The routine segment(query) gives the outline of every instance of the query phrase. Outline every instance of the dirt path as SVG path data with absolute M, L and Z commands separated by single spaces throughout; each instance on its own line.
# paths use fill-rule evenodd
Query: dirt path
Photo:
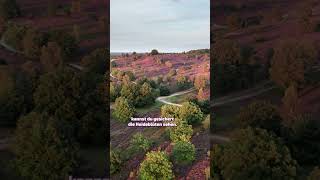
M 269 91 L 275 88 L 277 88 L 269 81 L 267 81 L 255 87 L 241 92 L 235 96 L 236 95 L 229 95 L 215 99 L 212 104 L 211 107 L 215 107 L 231 103 L 254 97 Z
M 72 63 L 67 64 L 71 67 L 76 69 L 80 71 L 83 71 L 84 68 L 82 66 Z
M 6 44 L 3 38 L 3 36 L 0 41 L 0 45 L 4 47 L 6 49 L 14 53 L 20 54 L 23 52 L 18 51 L 12 47 Z
M 176 106 L 182 107 L 181 106 L 183 105 L 174 103 L 168 101 L 167 99 L 173 97 L 178 96 L 189 93 L 190 92 L 195 91 L 195 88 L 192 88 L 184 91 L 177 92 L 168 96 L 161 96 L 156 99 L 156 100 L 165 104 Z

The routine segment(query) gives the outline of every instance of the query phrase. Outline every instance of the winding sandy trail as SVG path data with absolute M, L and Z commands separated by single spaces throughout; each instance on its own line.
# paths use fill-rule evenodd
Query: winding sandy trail
M 173 97 L 182 95 L 197 90 L 194 88 L 189 89 L 184 91 L 177 92 L 168 96 L 161 96 L 156 99 L 156 101 L 162 102 L 162 103 L 170 105 L 177 106 L 181 107 L 183 105 L 174 103 L 168 101 L 167 99 Z
M 243 93 L 239 93 L 242 94 L 234 97 L 231 95 L 226 96 L 214 99 L 212 104 L 211 107 L 215 107 L 231 103 L 243 100 L 254 97 L 269 91 L 276 88 L 270 81 L 267 81 L 256 87 L 246 90 L 245 89 Z

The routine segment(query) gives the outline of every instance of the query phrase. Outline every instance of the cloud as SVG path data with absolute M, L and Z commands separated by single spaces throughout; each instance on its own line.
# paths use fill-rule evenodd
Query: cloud
M 203 48 L 209 48 L 210 32 L 210 13 L 209 0 L 190 0 L 186 1 L 178 0 L 138 0 L 134 1 L 130 0 L 118 0 L 116 1 L 111 1 L 111 51 L 148 51 L 153 48 L 161 48 L 165 51 L 169 51 L 171 49 L 182 49 L 186 48 L 190 49 Z

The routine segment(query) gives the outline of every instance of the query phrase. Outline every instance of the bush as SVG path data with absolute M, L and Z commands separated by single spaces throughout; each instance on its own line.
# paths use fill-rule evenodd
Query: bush
M 118 97 L 115 102 L 115 106 L 113 114 L 116 118 L 118 120 L 121 122 L 128 122 L 133 115 L 134 115 L 135 111 L 134 107 L 133 107 L 129 104 L 128 100 L 122 97 Z
M 188 88 L 191 87 L 192 84 L 191 83 L 187 78 L 188 77 L 183 76 L 179 76 L 177 79 L 177 85 L 179 89 L 179 90 L 183 90 Z
M 182 120 L 176 119 L 176 121 L 175 121 L 177 125 L 176 127 L 171 127 L 169 130 L 170 140 L 175 143 L 176 142 L 182 141 L 189 142 L 192 136 L 193 132 L 192 126 L 185 123 L 180 121 Z
M 179 107 L 171 105 L 163 105 L 161 108 L 161 117 L 172 118 L 178 118 L 179 114 Z
M 140 164 L 139 175 L 139 179 L 144 180 L 156 179 L 160 179 L 173 180 L 175 176 L 174 175 L 172 168 L 172 164 L 169 160 L 165 152 L 155 151 L 151 151 L 153 152 L 148 152 L 144 161 Z
M 141 133 L 138 133 L 134 135 L 131 140 L 130 143 L 132 147 L 132 148 L 138 151 L 142 151 L 144 152 L 148 150 L 151 146 L 151 141 L 143 136 Z
M 114 174 L 120 170 L 121 168 L 122 163 L 119 152 L 115 150 L 112 150 L 111 148 L 110 153 L 110 173 L 113 174 Z
M 281 42 L 279 45 L 277 45 L 275 49 L 274 54 L 271 65 L 270 72 L 271 79 L 279 86 L 285 89 L 292 84 L 296 85 L 297 87 L 301 87 L 305 82 L 305 74 L 309 68 L 313 65 L 317 57 L 317 51 L 314 44 L 307 41 L 289 40 Z
M 168 87 L 166 86 L 160 85 L 159 90 L 160 92 L 160 96 L 166 96 L 170 95 L 170 91 Z
M 179 118 L 183 121 L 187 122 L 189 124 L 199 124 L 204 120 L 204 116 L 200 108 L 195 104 L 191 102 L 184 102 L 180 108 L 179 113 Z
M 275 106 L 270 103 L 262 101 L 258 101 L 250 104 L 247 107 L 243 108 L 237 116 L 236 119 L 238 123 L 241 127 L 245 128 L 249 126 L 257 128 L 267 129 L 265 130 L 271 131 L 279 135 L 280 134 L 281 126 L 281 122 L 282 120 Z
M 195 158 L 195 147 L 192 143 L 183 141 L 179 141 L 177 142 L 176 142 L 173 148 L 173 158 L 176 163 L 181 165 L 185 165 L 189 164 L 193 162 Z

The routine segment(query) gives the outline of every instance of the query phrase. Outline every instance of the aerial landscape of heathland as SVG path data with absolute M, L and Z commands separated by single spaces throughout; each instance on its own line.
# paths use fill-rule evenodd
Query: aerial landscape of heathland
M 0 92 L 0 179 L 37 179 L 58 180 L 68 178 L 68 176 L 79 177 L 107 177 L 108 171 L 107 128 L 106 117 L 108 117 L 108 104 L 106 93 L 105 75 L 107 71 L 109 54 L 108 46 L 109 42 L 109 14 L 109 0 L 72 0 L 68 1 L 60 0 L 0 0 Z
M 315 0 L 300 1 L 296 0 L 216 0 L 211 2 L 211 73 L 210 84 L 214 90 L 211 94 L 211 154 L 211 179 L 320 179 L 320 120 L 320 65 L 319 57 L 320 43 L 320 2 Z
M 112 82 L 110 86 L 111 110 L 111 122 L 110 126 L 111 140 L 110 170 L 112 179 L 130 179 L 154 177 L 152 173 L 158 172 L 160 177 L 165 177 L 168 179 L 176 178 L 205 179 L 209 172 L 209 156 L 208 154 L 210 146 L 208 141 L 209 137 L 210 120 L 209 109 L 209 76 L 210 64 L 209 49 L 194 50 L 186 52 L 176 53 L 161 53 L 155 49 L 148 53 L 125 53 L 111 56 L 111 72 L 110 77 Z M 131 127 L 127 125 L 131 117 L 140 118 L 149 117 L 156 118 L 160 117 L 167 118 L 175 118 L 174 123 L 178 126 L 172 127 Z

